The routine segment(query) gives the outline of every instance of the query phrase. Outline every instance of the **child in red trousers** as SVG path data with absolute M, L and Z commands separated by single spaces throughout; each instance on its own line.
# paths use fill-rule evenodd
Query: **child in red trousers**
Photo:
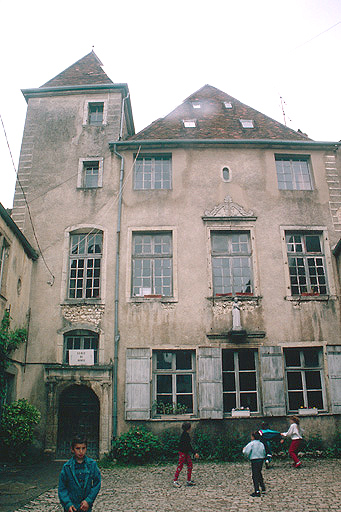
M 285 433 L 281 433 L 281 436 L 286 437 L 291 437 L 291 443 L 289 449 L 289 454 L 293 461 L 293 466 L 298 469 L 302 464 L 297 455 L 299 447 L 301 443 L 302 439 L 302 431 L 299 426 L 299 419 L 295 416 L 291 416 L 289 420 L 291 424 L 289 430 Z M 284 440 L 280 441 L 284 443 Z
M 192 486 L 196 484 L 191 480 L 191 478 L 193 464 L 189 453 L 194 453 L 194 458 L 199 458 L 199 455 L 193 449 L 191 445 L 191 440 L 189 434 L 190 429 L 191 431 L 191 424 L 188 422 L 184 422 L 182 425 L 182 434 L 180 438 L 179 447 L 179 460 L 177 468 L 175 474 L 173 483 L 174 487 L 181 487 L 178 481 L 178 477 L 185 463 L 187 466 L 187 486 Z

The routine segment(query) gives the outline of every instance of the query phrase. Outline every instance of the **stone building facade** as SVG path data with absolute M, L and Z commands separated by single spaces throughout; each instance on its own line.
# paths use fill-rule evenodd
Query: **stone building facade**
M 72 431 L 82 429 L 88 434 L 92 455 L 108 452 L 112 437 L 141 422 L 155 431 L 173 427 L 186 418 L 205 428 L 247 430 L 267 416 L 274 426 L 285 423 L 288 413 L 302 413 L 308 426 L 328 437 L 338 428 L 341 408 L 340 284 L 337 272 L 337 246 L 341 228 L 341 203 L 339 143 L 317 142 L 275 121 L 213 87 L 206 85 L 166 116 L 135 135 L 127 84 L 113 84 L 104 72 L 96 55 L 92 52 L 42 87 L 23 91 L 28 107 L 19 167 L 44 259 L 37 260 L 30 299 L 31 315 L 28 363 L 24 378 L 26 394 L 42 409 L 41 440 L 45 450 L 64 457 Z M 13 217 L 30 241 L 32 234 L 20 189 L 16 189 Z

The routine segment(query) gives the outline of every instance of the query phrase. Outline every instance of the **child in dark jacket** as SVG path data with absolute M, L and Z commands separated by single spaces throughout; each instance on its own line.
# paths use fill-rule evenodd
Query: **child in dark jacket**
M 92 459 L 86 456 L 87 442 L 84 437 L 78 436 L 73 439 L 71 446 L 71 450 L 73 456 L 63 467 L 59 478 L 58 495 L 65 512 L 87 512 L 92 510 L 93 504 L 101 486 L 101 475 L 96 462 Z
M 279 431 L 271 430 L 268 423 L 263 422 L 259 431 L 261 437 L 260 438 L 261 442 L 263 442 L 266 452 L 265 465 L 268 470 L 272 460 L 272 456 L 271 441 L 281 441 L 281 434 Z
M 173 483 L 174 487 L 181 487 L 178 481 L 179 475 L 183 467 L 185 462 L 187 466 L 187 486 L 191 486 L 196 485 L 191 479 L 193 464 L 189 453 L 195 453 L 191 445 L 191 440 L 189 434 L 192 425 L 188 422 L 184 422 L 182 425 L 182 434 L 180 438 L 179 447 L 179 460 L 177 468 L 175 474 Z M 198 452 L 194 454 L 194 458 L 199 458 Z

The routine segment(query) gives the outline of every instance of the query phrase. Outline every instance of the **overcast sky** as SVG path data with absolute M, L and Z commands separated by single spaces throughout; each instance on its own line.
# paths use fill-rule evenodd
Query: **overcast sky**
M 188 96 L 206 84 L 215 86 L 246 104 L 279 121 L 284 122 L 280 98 L 283 97 L 287 125 L 295 130 L 300 129 L 315 140 L 337 141 L 341 139 L 340 108 L 341 90 L 340 86 L 341 0 L 335 0 L 134 0 L 73 0 L 53 2 L 38 0 L 0 0 L 1 83 L 0 111 L 17 169 L 26 112 L 26 103 L 20 89 L 39 87 L 91 51 L 92 47 L 104 65 L 103 69 L 114 82 L 127 82 L 130 90 L 136 131 L 140 130 L 156 119 L 164 116 L 177 106 Z M 15 179 L 15 174 L 3 130 L 0 124 L 0 201 L 7 208 L 12 207 Z

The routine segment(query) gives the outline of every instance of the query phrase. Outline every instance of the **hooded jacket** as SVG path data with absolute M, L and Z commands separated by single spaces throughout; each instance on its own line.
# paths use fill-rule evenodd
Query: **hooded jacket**
M 73 504 L 78 509 L 82 501 L 86 500 L 89 505 L 89 510 L 91 510 L 101 486 L 101 475 L 95 460 L 85 456 L 84 461 L 85 478 L 83 487 L 80 484 L 76 475 L 75 465 L 78 464 L 73 456 L 63 467 L 59 478 L 58 495 L 62 505 L 67 512 Z

